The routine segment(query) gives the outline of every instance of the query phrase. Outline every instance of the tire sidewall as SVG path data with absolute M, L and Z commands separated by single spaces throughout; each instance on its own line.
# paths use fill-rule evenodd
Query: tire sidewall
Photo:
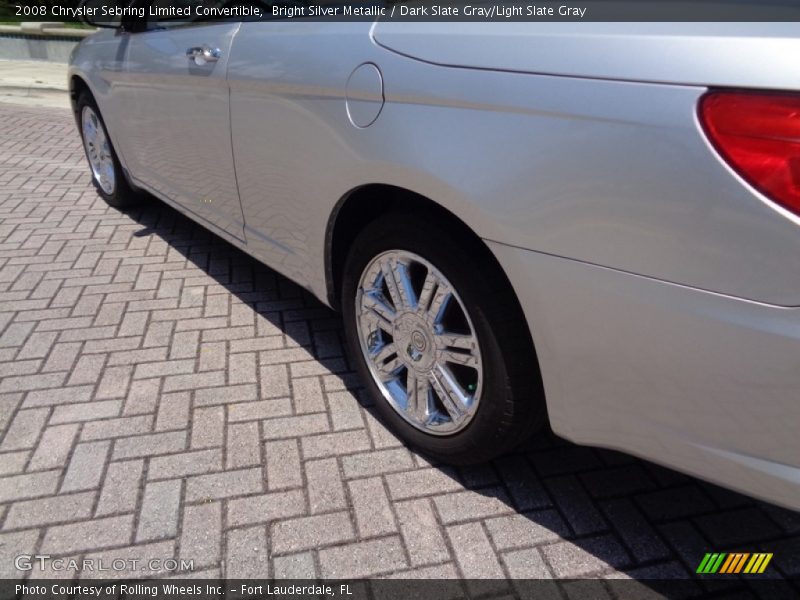
M 362 381 L 375 402 L 376 408 L 392 429 L 406 441 L 435 457 L 454 463 L 470 463 L 469 453 L 492 442 L 503 430 L 513 400 L 502 350 L 482 305 L 483 301 L 473 281 L 481 275 L 470 271 L 458 250 L 458 246 L 444 231 L 432 225 L 415 223 L 405 216 L 393 216 L 385 221 L 381 219 L 359 235 L 352 247 L 345 265 L 341 303 L 345 324 L 345 332 L 350 352 Z M 409 423 L 385 400 L 366 363 L 358 337 L 355 302 L 361 275 L 369 262 L 386 250 L 403 250 L 412 252 L 426 259 L 448 279 L 464 304 L 477 336 L 484 368 L 482 390 L 479 406 L 471 422 L 461 431 L 445 436 L 426 434 Z

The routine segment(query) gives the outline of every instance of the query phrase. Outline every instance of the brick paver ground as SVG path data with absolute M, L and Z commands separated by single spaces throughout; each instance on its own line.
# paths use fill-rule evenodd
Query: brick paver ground
M 706 550 L 774 551 L 771 577 L 797 576 L 800 569 L 800 516 L 621 454 L 574 445 L 548 437 L 487 466 L 456 469 L 436 466 L 405 448 L 379 423 L 363 397 L 343 351 L 340 318 L 296 286 L 159 202 L 127 214 L 107 207 L 93 191 L 72 118 L 66 111 L 1 105 L 0 116 L 0 577 L 18 576 L 12 556 L 37 553 L 70 558 L 187 558 L 201 575 L 301 577 L 397 576 L 491 578 L 600 576 L 681 577 L 694 570 Z

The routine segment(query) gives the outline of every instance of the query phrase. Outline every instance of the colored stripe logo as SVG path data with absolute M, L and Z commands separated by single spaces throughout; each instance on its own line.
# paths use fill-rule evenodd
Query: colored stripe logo
M 699 574 L 737 574 L 741 573 L 750 574 L 758 574 L 763 573 L 773 557 L 773 553 L 706 553 L 696 571 Z

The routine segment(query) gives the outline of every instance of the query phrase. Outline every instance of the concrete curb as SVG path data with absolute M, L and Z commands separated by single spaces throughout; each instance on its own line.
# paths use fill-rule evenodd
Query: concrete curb
M 0 60 L 0 101 L 18 103 L 38 106 L 69 107 L 69 103 L 67 79 L 67 66 L 41 61 L 22 61 Z

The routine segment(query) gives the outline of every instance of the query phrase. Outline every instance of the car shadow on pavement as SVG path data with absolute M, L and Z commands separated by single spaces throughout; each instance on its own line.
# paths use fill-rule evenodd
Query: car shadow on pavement
M 469 525 L 494 558 L 501 576 L 518 580 L 599 578 L 626 578 L 648 590 L 672 596 L 751 591 L 752 580 L 735 577 L 698 578 L 693 574 L 707 551 L 775 552 L 770 578 L 796 578 L 800 572 L 800 515 L 736 493 L 619 452 L 576 445 L 544 431 L 514 451 L 485 465 L 455 468 L 434 463 L 414 453 L 415 468 L 434 468 L 454 483 L 439 497 L 434 489 L 428 496 L 437 510 L 438 527 L 449 534 Z M 126 213 L 139 227 L 132 235 L 168 244 L 176 260 L 187 260 L 215 284 L 223 287 L 286 337 L 286 346 L 307 349 L 332 381 L 352 392 L 384 437 L 388 434 L 370 401 L 366 397 L 344 353 L 340 317 L 300 287 L 156 199 Z M 591 597 L 600 597 L 609 590 L 591 588 L 592 582 L 572 581 L 575 591 L 586 590 Z M 471 572 L 458 560 L 465 579 L 482 575 Z M 513 583 L 519 593 L 523 582 Z

